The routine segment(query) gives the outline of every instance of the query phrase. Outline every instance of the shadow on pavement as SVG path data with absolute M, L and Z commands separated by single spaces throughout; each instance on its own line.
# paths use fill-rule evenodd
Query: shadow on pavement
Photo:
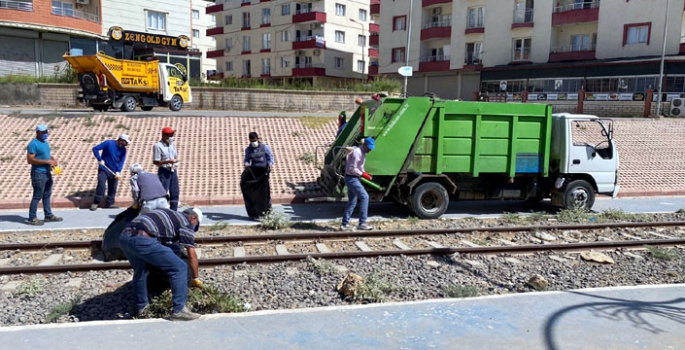
M 244 215 L 238 215 L 230 214 L 215 212 L 204 211 L 203 213 L 205 217 L 211 220 L 216 222 L 229 221 L 251 221 L 248 216 Z
M 28 219 L 28 217 L 25 217 L 17 215 L 0 215 L 0 222 L 3 221 L 19 223 L 26 223 L 26 222 Z
M 79 191 L 71 192 L 66 198 L 71 201 L 74 206 L 81 209 L 89 207 L 93 201 L 94 193 L 94 189 L 92 190 Z
M 80 321 L 113 320 L 131 319 L 135 309 L 134 301 L 134 296 L 130 282 L 117 288 L 116 290 L 95 296 L 82 302 L 73 308 L 69 315 L 76 317 Z

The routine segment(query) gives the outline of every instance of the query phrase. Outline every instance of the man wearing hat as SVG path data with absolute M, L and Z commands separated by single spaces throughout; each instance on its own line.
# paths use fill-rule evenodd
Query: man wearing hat
M 250 132 L 248 136 L 250 144 L 245 150 L 244 165 L 245 169 L 241 177 L 241 190 L 248 215 L 252 219 L 258 219 L 265 213 L 272 209 L 270 193 L 269 175 L 274 165 L 274 157 L 271 148 L 266 144 L 262 142 L 256 132 Z
M 140 213 L 144 214 L 155 209 L 164 208 L 170 208 L 166 196 L 167 191 L 164 188 L 158 176 L 152 173 L 146 172 L 140 164 L 137 163 L 130 166 L 131 177 L 130 182 L 133 201 L 133 209 L 141 208 Z
M 126 158 L 126 147 L 130 144 L 131 140 L 129 136 L 125 134 L 121 134 L 117 140 L 107 140 L 99 144 L 92 148 L 93 153 L 98 162 L 98 167 L 97 184 L 93 202 L 90 208 L 91 211 L 96 211 L 105 193 L 105 187 L 107 187 L 107 193 L 104 208 L 114 208 L 113 206 L 121 174 Z
M 179 162 L 178 157 L 178 153 L 174 141 L 175 130 L 167 126 L 162 129 L 162 139 L 153 146 L 153 161 L 154 165 L 158 166 L 158 176 L 165 190 L 169 192 L 170 200 L 170 210 L 177 210 L 178 208 L 180 193 L 180 189 L 177 171 Z
M 27 161 L 31 166 L 31 181 L 33 189 L 33 195 L 30 203 L 29 214 L 27 224 L 32 225 L 42 225 L 46 222 L 58 222 L 64 220 L 54 215 L 51 210 L 51 198 L 53 182 L 51 171 L 51 167 L 56 167 L 58 164 L 57 159 L 51 155 L 51 149 L 48 141 L 49 131 L 47 125 L 41 124 L 35 128 L 36 134 L 35 138 L 30 141 L 27 147 Z M 37 217 L 38 202 L 43 201 L 44 220 L 39 220 Z
M 197 255 L 195 250 L 194 235 L 197 231 L 202 220 L 202 212 L 197 208 L 186 208 L 182 213 L 168 209 L 157 209 L 137 217 L 127 224 L 120 237 L 120 245 L 134 271 L 132 283 L 138 314 L 144 313 L 148 304 L 147 277 L 147 265 L 151 265 L 165 273 L 170 279 L 173 309 L 171 319 L 183 321 L 198 319 L 200 315 L 192 312 L 186 305 L 188 293 L 188 285 L 199 289 L 204 285 L 199 278 L 199 267 Z M 175 243 L 187 249 L 188 265 L 171 248 Z M 188 266 L 192 277 L 189 283 L 188 279 Z
M 366 156 L 369 152 L 375 149 L 375 140 L 371 137 L 367 137 L 362 142 L 361 147 L 352 147 L 347 149 L 348 152 L 346 160 L 344 180 L 347 187 L 348 201 L 346 205 L 342 221 L 341 230 L 350 230 L 349 222 L 358 201 L 360 201 L 359 210 L 360 215 L 358 229 L 361 230 L 371 230 L 374 228 L 366 224 L 368 213 L 369 196 L 361 182 L 360 177 L 371 180 L 371 175 L 365 172 L 364 168 Z

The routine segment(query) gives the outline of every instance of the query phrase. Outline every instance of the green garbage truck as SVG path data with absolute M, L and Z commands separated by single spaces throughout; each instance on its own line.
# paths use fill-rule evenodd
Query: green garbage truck
M 613 137 L 613 122 L 595 116 L 564 113 L 554 115 L 550 104 L 475 102 L 442 100 L 431 97 L 407 97 L 365 101 L 361 104 L 330 146 L 326 149 L 318 184 L 328 199 L 341 200 L 346 196 L 344 177 L 346 147 L 359 145 L 364 137 L 374 137 L 377 148 L 367 156 L 365 170 L 374 177 L 370 180 L 362 179 L 372 202 L 390 199 L 407 206 L 416 216 L 427 219 L 439 217 L 445 213 L 451 200 L 524 200 L 535 203 L 550 197 L 553 205 L 567 208 L 577 206 L 589 208 L 593 206 L 596 194 L 617 195 L 619 188 L 618 180 L 619 156 Z

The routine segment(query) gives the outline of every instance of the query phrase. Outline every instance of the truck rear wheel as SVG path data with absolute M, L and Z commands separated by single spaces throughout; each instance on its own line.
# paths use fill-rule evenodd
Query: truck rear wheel
M 122 103 L 121 110 L 124 112 L 133 112 L 137 106 L 137 102 L 135 98 L 131 96 L 125 96 Z
M 564 207 L 566 208 L 583 207 L 589 210 L 593 206 L 595 199 L 595 194 L 593 188 L 587 181 L 581 180 L 575 180 L 567 185 L 564 192 Z
M 175 112 L 180 111 L 183 105 L 183 101 L 181 97 L 178 95 L 174 95 L 171 100 L 170 99 L 169 106 L 170 110 Z
M 411 204 L 409 206 L 414 213 L 414 214 L 423 219 L 434 219 L 438 218 L 446 212 L 449 204 L 449 196 L 447 190 L 440 183 L 434 182 L 429 182 L 423 184 L 416 188 L 410 199 Z

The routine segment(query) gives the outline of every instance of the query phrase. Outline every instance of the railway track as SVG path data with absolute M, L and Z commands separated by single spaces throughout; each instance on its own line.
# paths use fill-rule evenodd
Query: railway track
M 581 225 L 526 226 L 508 227 L 443 229 L 416 231 L 411 230 L 297 233 L 214 237 L 200 237 L 196 239 L 201 254 L 200 267 L 209 267 L 225 265 L 271 263 L 306 259 L 307 257 L 323 259 L 349 259 L 399 255 L 498 254 L 523 254 L 548 251 L 560 251 L 573 252 L 593 250 L 639 249 L 646 245 L 653 246 L 670 246 L 685 245 L 685 222 L 653 222 L 649 223 L 621 223 Z M 79 241 L 75 242 L 63 242 L 0 244 L 0 251 L 11 257 L 0 260 L 0 275 L 29 274 L 124 269 L 131 268 L 127 261 L 103 262 L 96 259 L 101 241 Z

